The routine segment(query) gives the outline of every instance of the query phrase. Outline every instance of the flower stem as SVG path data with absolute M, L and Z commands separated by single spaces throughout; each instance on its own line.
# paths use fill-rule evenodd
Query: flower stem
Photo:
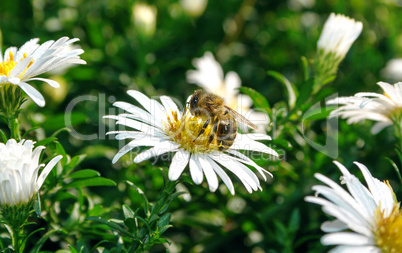
M 18 118 L 14 116 L 10 116 L 12 117 L 8 118 L 8 125 L 11 133 L 11 137 L 15 139 L 17 142 L 20 141 L 21 137 L 20 136 L 19 125 Z

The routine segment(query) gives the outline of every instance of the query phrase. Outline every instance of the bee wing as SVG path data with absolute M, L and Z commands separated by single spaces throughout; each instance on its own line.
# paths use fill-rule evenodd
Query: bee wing
M 231 114 L 236 120 L 237 121 L 242 123 L 255 130 L 258 130 L 257 126 L 247 119 L 242 115 L 236 111 L 229 107 L 225 105 L 225 108 L 228 109 Z

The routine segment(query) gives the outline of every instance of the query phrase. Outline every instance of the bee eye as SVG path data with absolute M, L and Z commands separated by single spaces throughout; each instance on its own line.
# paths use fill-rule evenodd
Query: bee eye
M 192 109 L 196 107 L 198 103 L 199 98 L 197 97 L 199 96 L 195 96 L 195 97 L 191 99 L 190 104 L 190 109 Z

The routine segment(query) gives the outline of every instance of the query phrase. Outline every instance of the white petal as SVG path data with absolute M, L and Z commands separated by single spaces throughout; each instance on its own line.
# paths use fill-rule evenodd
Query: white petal
M 202 169 L 204 173 L 211 192 L 215 192 L 218 187 L 218 179 L 216 174 L 212 167 L 212 166 L 208 160 L 207 160 L 205 155 L 199 155 L 198 158 Z
M 42 78 L 32 78 L 24 80 L 26 82 L 33 80 L 36 80 L 48 83 L 51 86 L 55 88 L 59 88 L 60 87 L 59 83 L 58 83 L 55 81 L 50 79 Z
M 23 91 L 39 106 L 42 107 L 45 105 L 45 101 L 43 97 L 40 92 L 35 89 L 35 88 L 28 84 L 23 82 L 21 82 L 18 84 Z
M 354 245 L 358 246 L 367 245 L 375 245 L 375 242 L 373 238 L 371 238 L 356 233 L 350 232 L 335 232 L 337 233 L 332 233 L 324 235 L 321 239 L 321 243 L 324 245 Z
M 55 165 L 61 160 L 63 156 L 61 155 L 54 157 L 46 166 L 42 171 L 42 172 L 38 178 L 35 191 L 36 192 L 40 189 L 46 178 Z
M 143 162 L 144 161 L 152 157 L 158 156 L 168 152 L 170 152 L 178 148 L 179 146 L 178 144 L 168 141 L 164 142 L 162 142 L 152 148 L 149 149 L 139 154 L 134 158 L 134 162 L 137 163 Z
M 349 229 L 348 228 L 348 227 L 345 223 L 341 221 L 336 219 L 337 220 L 329 221 L 325 221 L 321 226 L 321 230 L 328 233 L 333 232 L 337 232 L 345 230 Z
M 235 194 L 235 190 L 233 184 L 231 180 L 225 171 L 217 164 L 207 155 L 206 158 L 211 165 L 214 170 L 222 180 L 227 187 L 233 196 Z
M 189 161 L 190 153 L 186 151 L 183 149 L 179 149 L 177 153 L 174 155 L 171 163 L 169 167 L 169 171 L 168 174 L 169 180 L 174 181 L 178 179 L 184 170 L 187 165 Z
M 198 155 L 196 155 L 192 154 L 190 158 L 190 174 L 194 182 L 194 183 L 198 185 L 202 183 L 203 179 L 203 176 L 202 169 L 198 160 Z

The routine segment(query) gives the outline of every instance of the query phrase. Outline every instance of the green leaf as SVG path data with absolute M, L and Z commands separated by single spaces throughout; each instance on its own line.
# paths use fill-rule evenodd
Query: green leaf
M 66 235 L 69 234 L 66 231 L 62 230 L 51 230 L 49 231 L 40 237 L 40 238 L 31 249 L 29 252 L 31 253 L 35 253 L 39 252 L 41 248 L 46 241 L 52 234 L 57 233 L 62 233 Z
M 297 209 L 293 210 L 290 218 L 288 226 L 288 230 L 291 232 L 295 232 L 299 229 L 300 225 L 300 214 L 299 209 L 295 208 Z
M 300 92 L 297 98 L 295 107 L 298 108 L 300 108 L 308 99 L 311 95 L 311 93 L 313 89 L 315 79 L 313 78 L 312 78 L 308 80 L 304 82 L 303 82 L 301 87 Z
M 84 169 L 70 174 L 67 178 L 78 179 L 82 178 L 99 177 L 100 175 L 100 173 L 94 170 L 88 169 Z
M 284 76 L 280 73 L 275 71 L 269 71 L 266 73 L 270 76 L 271 76 L 277 80 L 285 86 L 288 92 L 288 104 L 290 109 L 293 109 L 295 105 L 296 101 L 296 98 L 298 94 L 298 91 L 296 87 Z
M 101 223 L 102 224 L 106 225 L 111 229 L 117 230 L 118 231 L 125 236 L 131 238 L 133 238 L 133 235 L 132 235 L 125 230 L 119 225 L 111 221 L 104 219 L 100 217 L 91 216 L 91 217 L 86 218 L 86 220 L 89 220 Z
M 290 142 L 286 140 L 282 139 L 273 139 L 271 142 L 272 144 L 281 146 L 282 147 L 286 149 L 287 150 L 291 150 L 292 148 L 292 146 Z
M 7 138 L 3 131 L 1 129 L 0 132 L 0 136 L 4 144 L 5 143 L 7 142 Z
M 35 147 L 40 146 L 46 146 L 48 144 L 53 142 L 57 140 L 57 138 L 55 137 L 49 137 L 47 138 L 46 138 L 42 140 L 38 141 L 35 143 Z
M 124 216 L 126 219 L 129 218 L 134 218 L 135 213 L 132 210 L 132 209 L 125 204 L 122 207 L 124 215 Z
M 96 177 L 98 178 L 93 178 L 78 180 L 72 182 L 68 184 L 63 187 L 65 189 L 76 188 L 94 186 L 116 186 L 116 183 L 113 181 L 109 179 L 101 177 Z
M 304 80 L 305 81 L 307 81 L 310 77 L 310 71 L 308 61 L 306 57 L 304 56 L 302 56 L 301 59 L 303 68 Z
M 157 224 L 159 228 L 160 227 L 163 227 L 169 224 L 171 217 L 171 213 L 167 213 L 162 216 L 160 218 Z
M 311 109 L 304 114 L 303 115 L 303 119 L 306 120 L 316 120 L 325 119 L 328 117 L 332 110 L 336 108 L 338 106 L 334 105 L 329 105 L 325 107 L 318 107 L 314 109 L 314 108 Z
M 133 183 L 129 181 L 126 181 L 134 190 L 138 192 L 143 199 L 144 201 L 144 212 L 147 216 L 148 215 L 149 209 L 148 210 L 149 202 L 144 192 Z
M 39 216 L 40 218 L 41 213 L 41 209 L 40 196 L 38 191 L 37 196 L 37 197 L 34 201 L 33 206 L 34 210 L 38 217 Z
M 270 118 L 271 118 L 271 108 L 268 102 L 264 96 L 258 92 L 251 88 L 245 87 L 240 87 L 239 90 L 243 93 L 247 95 L 251 98 L 253 102 L 255 107 L 260 108 L 266 113 L 267 113 Z
M 131 233 L 136 233 L 137 227 L 137 226 L 136 222 L 134 218 L 126 218 L 124 221 L 124 223 L 127 227 Z
M 36 127 L 33 127 L 25 132 L 23 136 L 22 135 L 22 139 L 26 139 L 27 134 L 35 130 L 41 128 L 38 126 L 34 126 Z
M 85 159 L 86 155 L 77 155 L 79 156 L 74 156 L 68 164 L 68 167 L 73 168 L 74 168 L 78 165 Z

